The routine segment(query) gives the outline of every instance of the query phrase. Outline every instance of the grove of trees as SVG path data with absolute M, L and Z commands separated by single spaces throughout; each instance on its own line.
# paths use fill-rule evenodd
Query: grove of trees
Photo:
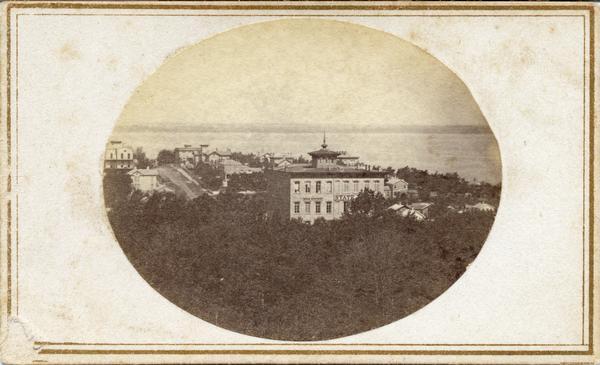
M 176 162 L 176 158 L 175 153 L 173 150 L 162 149 L 164 150 L 159 151 L 158 155 L 157 156 L 157 162 L 160 166 L 161 165 L 171 164 Z
M 483 245 L 494 219 L 494 213 L 471 212 L 462 214 L 440 213 L 420 223 L 387 210 L 382 197 L 371 192 L 362 193 L 352 204 L 348 213 L 341 219 L 332 221 L 318 220 L 312 225 L 275 215 L 270 211 L 268 194 L 249 196 L 226 192 L 215 197 L 201 196 L 191 201 L 182 200 L 171 194 L 154 194 L 143 199 L 140 193 L 121 194 L 125 190 L 111 184 L 125 184 L 124 179 L 105 179 L 105 187 L 109 218 L 117 239 L 131 262 L 145 280 L 166 298 L 185 310 L 216 325 L 249 335 L 283 340 L 322 340 L 358 333 L 395 321 L 422 307 L 440 295 L 461 276 Z
M 140 169 L 144 169 L 148 167 L 151 167 L 151 162 L 147 157 L 145 152 L 144 152 L 142 147 L 137 147 L 134 152 L 133 155 L 136 164 L 136 168 Z

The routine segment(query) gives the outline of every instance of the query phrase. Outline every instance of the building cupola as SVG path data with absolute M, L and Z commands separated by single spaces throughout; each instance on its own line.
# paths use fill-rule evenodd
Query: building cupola
M 326 136 L 324 132 L 323 138 L 323 142 L 321 145 L 322 148 L 319 150 L 307 153 L 312 157 L 312 164 L 311 162 L 313 168 L 331 168 L 337 166 L 337 159 L 340 154 L 339 152 L 333 151 L 327 149 Z

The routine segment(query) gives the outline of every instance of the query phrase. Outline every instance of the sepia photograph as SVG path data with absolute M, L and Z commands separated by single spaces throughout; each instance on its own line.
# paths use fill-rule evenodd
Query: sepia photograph
M 493 224 L 501 193 L 501 155 L 494 135 L 466 85 L 440 61 L 410 42 L 372 28 L 331 20 L 295 19 L 265 22 L 236 28 L 175 52 L 137 88 L 125 106 L 107 145 L 103 163 L 105 208 L 117 241 L 135 269 L 157 292 L 182 309 L 210 323 L 239 333 L 270 339 L 304 341 L 325 340 L 356 334 L 394 322 L 424 307 L 452 285 L 477 257 Z
M 374 363 L 591 365 L 598 362 L 597 274 L 598 147 L 596 61 L 599 18 L 595 4 L 582 2 L 276 1 L 149 1 L 11 0 L 0 3 L 0 312 L 0 363 L 25 365 L 92 364 Z

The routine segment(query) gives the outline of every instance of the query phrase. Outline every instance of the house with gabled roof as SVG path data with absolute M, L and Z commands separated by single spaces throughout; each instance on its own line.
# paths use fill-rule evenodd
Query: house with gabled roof
M 228 149 L 224 151 L 216 150 L 215 150 L 209 153 L 206 158 L 207 162 L 213 165 L 217 165 L 221 162 L 225 160 L 230 159 L 232 154 L 230 150 Z
M 132 187 L 137 190 L 144 192 L 148 192 L 153 191 L 160 187 L 159 178 L 159 174 L 157 169 L 137 169 L 137 168 L 128 172 L 128 175 L 131 176 L 132 182 Z
M 391 197 L 397 198 L 404 199 L 408 198 L 408 184 L 405 180 L 394 177 L 390 177 L 385 183 L 386 188 L 387 186 L 386 193 L 386 198 L 393 198 Z

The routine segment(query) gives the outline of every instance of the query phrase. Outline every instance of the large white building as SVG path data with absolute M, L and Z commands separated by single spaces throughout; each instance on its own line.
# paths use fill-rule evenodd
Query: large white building
M 292 219 L 297 218 L 313 223 L 316 218 L 323 218 L 327 220 L 340 218 L 349 207 L 350 201 L 358 195 L 362 190 L 367 189 L 383 194 L 385 172 L 367 170 L 355 167 L 342 165 L 338 158 L 341 153 L 327 149 L 325 137 L 321 149 L 308 153 L 312 158 L 311 163 L 304 165 L 291 165 L 281 169 L 267 171 L 268 189 L 271 195 L 273 210 Z
M 104 166 L 104 170 L 130 170 L 135 167 L 134 162 L 133 151 L 131 147 L 125 145 L 120 141 L 110 141 L 107 146 L 105 151 Z

